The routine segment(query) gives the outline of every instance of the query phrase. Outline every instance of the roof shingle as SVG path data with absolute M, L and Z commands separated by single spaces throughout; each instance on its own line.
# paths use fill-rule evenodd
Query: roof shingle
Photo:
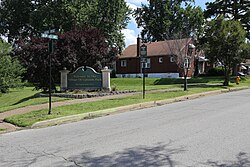
M 181 50 L 182 52 L 186 45 L 189 44 L 192 39 L 190 38 L 186 38 L 184 39 L 172 40 L 155 42 L 147 43 L 144 44 L 147 45 L 147 54 L 149 57 L 151 56 L 155 56 L 172 55 L 179 55 Z M 120 58 L 133 58 L 137 57 L 137 44 L 132 44 L 134 45 L 129 45 L 122 53 L 119 57 Z

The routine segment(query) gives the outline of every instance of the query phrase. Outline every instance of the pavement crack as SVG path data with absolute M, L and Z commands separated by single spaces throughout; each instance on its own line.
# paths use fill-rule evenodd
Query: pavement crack
M 27 148 L 23 147 L 20 146 L 20 148 L 24 150 L 27 154 L 37 155 L 42 156 L 40 155 L 45 156 L 51 156 L 61 158 L 66 161 L 69 162 L 76 164 L 74 165 L 78 167 L 84 167 L 80 165 L 75 161 L 67 158 L 66 158 L 63 156 L 59 156 L 52 153 L 48 153 L 44 151 L 41 152 L 43 153 L 33 152 L 29 151 Z
M 28 148 L 22 147 L 20 146 L 21 149 L 25 150 L 26 153 L 36 155 L 41 155 L 41 153 L 36 152 L 32 152 L 27 149 Z
M 64 159 L 65 161 L 74 163 L 77 167 L 84 167 L 78 164 L 77 163 L 77 162 L 71 159 L 66 158 L 63 156 L 59 156 L 52 153 L 48 153 L 44 151 L 42 152 L 46 155 L 47 155 L 56 157 Z

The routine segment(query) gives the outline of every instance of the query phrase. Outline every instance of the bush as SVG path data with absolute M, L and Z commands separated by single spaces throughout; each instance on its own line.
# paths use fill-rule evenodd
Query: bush
M 207 75 L 210 76 L 224 76 L 224 70 L 221 68 L 216 67 L 218 68 L 213 68 L 208 71 Z
M 21 77 L 21 76 L 24 72 L 25 71 L 23 67 L 22 67 L 17 59 L 11 57 L 9 54 L 11 51 L 11 46 L 8 44 L 1 41 L 0 42 L 0 91 L 1 93 L 5 93 L 8 92 L 9 88 L 14 88 L 22 86 Z

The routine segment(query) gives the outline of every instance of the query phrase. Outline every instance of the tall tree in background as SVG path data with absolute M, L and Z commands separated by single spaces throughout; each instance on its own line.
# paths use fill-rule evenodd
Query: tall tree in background
M 230 72 L 232 68 L 236 62 L 238 63 L 243 61 L 244 59 L 244 53 L 246 53 L 245 46 L 246 48 L 246 33 L 243 28 L 240 22 L 231 20 L 226 20 L 222 17 L 219 17 L 214 20 L 210 21 L 206 27 L 205 34 L 204 39 L 205 37 L 204 49 L 205 47 L 206 54 L 211 62 L 218 62 L 222 63 L 224 71 L 224 81 L 223 85 L 228 87 L 229 83 L 229 80 Z
M 0 3 L 0 34 L 7 37 L 9 42 L 12 42 L 18 39 L 23 38 L 27 38 L 33 36 L 39 36 L 41 32 L 47 30 L 51 27 L 57 29 L 63 29 L 67 31 L 71 29 L 73 25 L 72 21 L 73 17 L 67 12 L 64 0 L 53 0 L 55 1 L 47 0 L 2 0 Z
M 121 32 L 122 29 L 126 28 L 127 25 L 129 20 L 129 15 L 131 12 L 130 8 L 126 4 L 125 0 L 87 0 L 83 4 L 81 0 L 75 0 L 77 1 L 72 1 L 67 3 L 68 9 L 72 14 L 74 16 L 75 24 L 80 26 L 85 25 L 89 25 L 97 28 L 103 31 L 105 35 L 106 36 L 110 46 L 115 45 L 117 46 L 119 51 L 123 51 L 122 50 L 125 44 L 124 42 L 123 35 Z
M 201 7 L 194 7 L 190 4 L 194 1 L 190 0 L 175 0 L 177 1 L 167 0 L 164 1 L 160 0 L 149 0 L 149 5 L 142 5 L 142 8 L 138 8 L 133 15 L 137 18 L 136 19 L 138 26 L 143 28 L 141 34 L 142 38 L 144 42 L 155 41 L 160 41 L 168 39 L 175 39 L 186 38 L 191 36 L 191 34 L 197 34 L 202 27 L 203 23 L 203 13 Z M 181 7 L 183 3 L 185 3 L 185 7 Z
M 22 0 L 24 1 L 18 0 L 4 0 L 0 1 L 0 34 L 6 37 L 8 37 L 9 42 L 13 41 L 15 39 L 23 37 L 28 35 L 32 30 L 33 29 L 30 23 L 30 13 L 32 13 L 34 7 L 33 6 L 32 1 L 28 0 Z
M 250 1 L 248 0 L 216 0 L 213 2 L 206 3 L 207 8 L 204 13 L 206 18 L 217 17 L 221 15 L 227 19 L 240 21 L 247 33 L 247 37 L 250 41 Z
M 128 23 L 130 11 L 131 11 L 124 0 L 84 0 L 86 1 L 78 0 L 73 1 L 65 0 L 23 0 L 25 1 L 17 0 L 2 0 L 0 3 L 0 34 L 8 37 L 10 42 L 22 37 L 38 36 L 42 32 L 49 29 L 50 27 L 64 32 L 83 26 L 91 26 L 100 29 L 105 35 L 110 45 L 110 46 L 115 45 L 119 48 L 120 52 L 124 46 L 124 40 L 121 31 Z

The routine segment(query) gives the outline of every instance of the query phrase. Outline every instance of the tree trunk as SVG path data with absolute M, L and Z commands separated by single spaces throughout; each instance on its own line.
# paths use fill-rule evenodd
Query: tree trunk
M 229 73 L 230 75 L 230 70 L 226 68 L 225 69 L 224 79 L 223 86 L 229 86 L 229 75 L 230 77 Z
M 187 69 L 184 69 L 184 91 L 187 91 Z
M 238 65 L 236 64 L 234 64 L 232 70 L 232 76 L 236 76 L 238 72 L 238 68 L 237 70 Z

